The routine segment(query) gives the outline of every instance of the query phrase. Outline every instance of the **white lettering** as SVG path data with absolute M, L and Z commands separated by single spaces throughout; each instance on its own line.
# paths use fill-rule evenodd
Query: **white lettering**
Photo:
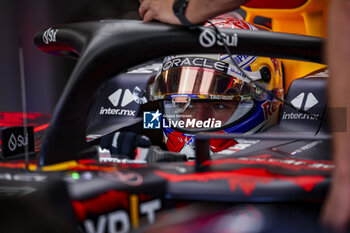
M 199 40 L 200 44 L 204 47 L 212 47 L 216 42 L 216 38 L 215 33 L 208 29 L 205 29 L 200 35 Z
M 28 144 L 28 135 L 27 133 L 25 137 L 22 135 L 18 135 L 16 139 L 16 136 L 13 134 L 12 133 L 8 142 L 8 147 L 10 151 L 14 151 L 18 148 L 20 147 L 27 146 Z
M 108 214 L 108 218 L 104 215 L 100 216 L 97 221 L 97 230 L 95 227 L 93 221 L 88 219 L 89 220 L 84 221 L 84 226 L 87 233 L 102 233 L 106 232 L 113 233 L 125 233 L 129 232 L 130 228 L 130 223 L 129 218 L 126 212 L 122 210 L 119 210 Z M 108 225 L 108 231 L 105 230 Z
M 186 123 L 186 127 L 189 128 L 194 128 L 195 126 L 196 119 L 188 119 Z
M 319 117 L 319 114 L 309 115 L 310 114 L 300 113 L 288 113 L 284 112 L 282 118 L 282 119 L 289 120 L 304 120 L 302 119 L 309 120 L 317 120 L 317 117 Z
M 225 63 L 221 62 L 217 62 L 215 63 L 214 64 L 214 68 L 220 71 L 225 72 Z
M 178 121 L 178 126 L 182 128 L 184 127 L 184 121 Z
M 193 64 L 196 66 L 202 66 L 202 63 L 197 63 L 197 60 L 201 60 L 202 62 L 203 58 L 196 58 L 194 59 L 193 60 Z
M 94 226 L 94 224 L 92 220 L 88 220 L 84 221 L 84 225 L 87 233 L 102 233 L 106 232 L 105 230 L 106 226 L 106 222 L 107 220 L 105 215 L 103 215 L 99 217 L 97 223 L 97 232 Z
M 181 63 L 180 67 L 181 66 L 189 65 L 190 67 L 191 63 L 189 59 L 189 58 L 185 58 Z
M 24 146 L 28 145 L 28 134 L 26 134 L 24 138 L 22 135 L 19 135 L 20 138 L 17 140 L 20 142 L 19 146 Z
M 172 61 L 168 61 L 163 65 L 162 69 L 165 70 L 170 69 L 172 66 Z
M 215 127 L 220 128 L 221 126 L 221 121 L 219 120 L 215 120 L 214 118 L 210 118 L 204 121 L 193 119 L 186 119 L 186 121 L 182 120 L 174 121 L 169 119 L 167 125 L 163 117 L 163 127 L 165 127 L 178 128 L 176 127 L 182 128 L 186 127 L 187 128 L 211 128 Z
M 42 38 L 45 44 L 48 44 L 50 42 L 56 42 L 56 35 L 58 31 L 58 29 L 54 30 L 51 28 L 50 28 L 46 30 L 43 34 Z
M 220 128 L 221 127 L 221 123 L 223 122 L 219 121 L 216 121 L 215 124 L 214 128 L 215 127 L 216 128 Z
M 209 128 L 210 126 L 210 129 L 212 124 L 210 123 L 212 123 L 211 119 L 209 119 L 203 122 L 203 127 L 205 128 Z
M 196 123 L 196 127 L 198 128 L 202 128 L 203 126 L 203 121 L 199 121 L 199 119 Z
M 13 135 L 15 134 L 11 134 L 10 138 L 8 142 L 8 149 L 9 147 L 10 151 L 14 151 L 17 147 L 17 140 L 15 136 Z
M 136 110 L 120 109 L 105 108 L 101 107 L 100 111 L 100 115 L 117 115 L 132 116 L 136 116 Z
M 237 46 L 238 44 L 238 37 L 236 33 L 232 35 L 228 35 L 224 33 L 220 33 L 220 34 L 221 39 L 218 39 L 214 33 L 210 30 L 206 29 L 200 35 L 199 40 L 200 44 L 204 47 L 210 47 L 214 46 L 215 43 L 220 46 L 223 46 L 225 42 L 228 46 Z
M 210 96 L 210 99 L 223 100 L 232 100 L 236 97 L 230 96 Z
M 147 214 L 147 218 L 149 223 L 151 223 L 151 224 L 155 222 L 155 212 L 161 208 L 161 201 L 158 199 L 143 203 L 140 206 L 140 213 L 143 214 Z
M 106 232 L 111 233 L 124 233 L 129 232 L 131 227 L 130 224 L 130 220 L 129 216 L 126 211 L 122 210 L 118 210 L 107 215 L 101 215 L 97 220 L 96 226 L 93 220 L 89 219 L 85 220 L 83 224 L 86 232 L 89 233 L 102 233 Z M 155 214 L 157 210 L 161 209 L 161 201 L 158 199 L 145 202 L 140 204 L 140 214 L 147 215 L 147 219 L 150 224 L 155 223 Z
M 177 58 L 173 60 L 171 68 L 172 66 L 173 68 L 173 65 L 177 66 L 181 66 L 178 64 L 181 63 L 181 59 L 179 58 Z
M 194 58 L 189 57 L 185 58 L 178 58 L 171 60 L 167 61 L 163 66 L 162 68 L 163 70 L 167 70 L 172 68 L 186 66 L 192 66 L 208 68 L 215 69 L 222 72 L 227 72 L 229 68 L 229 64 L 224 62 L 218 61 L 213 59 L 199 58 Z
M 111 233 L 125 233 L 129 232 L 130 228 L 129 218 L 126 212 L 121 210 L 112 213 L 108 215 L 108 232 Z M 118 224 L 119 222 L 120 224 L 120 229 L 117 228 Z
M 204 59 L 203 63 L 203 67 L 209 68 L 213 68 L 212 67 L 211 65 L 207 65 L 207 59 Z

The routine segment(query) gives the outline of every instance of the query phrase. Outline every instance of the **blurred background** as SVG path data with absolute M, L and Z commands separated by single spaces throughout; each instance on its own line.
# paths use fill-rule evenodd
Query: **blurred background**
M 5 112 L 22 111 L 22 105 L 20 73 L 19 53 L 21 46 L 23 49 L 24 70 L 26 88 L 27 112 L 35 112 L 52 113 L 60 95 L 64 87 L 75 64 L 75 61 L 62 58 L 43 53 L 36 49 L 33 42 L 33 38 L 36 33 L 53 25 L 66 23 L 106 19 L 139 19 L 138 12 L 138 8 L 139 4 L 138 0 L 64 0 L 57 1 L 51 0 L 1 0 L 0 15 L 0 112 Z

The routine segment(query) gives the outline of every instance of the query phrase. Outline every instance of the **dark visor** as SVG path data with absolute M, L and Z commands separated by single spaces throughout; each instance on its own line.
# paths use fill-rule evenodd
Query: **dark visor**
M 221 72 L 214 69 L 199 67 L 178 67 L 165 70 L 162 74 L 157 77 L 153 86 L 152 94 L 155 99 L 164 99 L 172 95 L 180 94 L 193 94 L 198 96 L 198 98 L 209 98 L 209 96 L 237 96 L 248 95 L 252 93 L 251 87 L 242 80 Z

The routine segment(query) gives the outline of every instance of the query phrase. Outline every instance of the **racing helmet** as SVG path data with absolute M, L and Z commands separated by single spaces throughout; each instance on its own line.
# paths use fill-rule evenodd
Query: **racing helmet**
M 151 87 L 151 95 L 153 99 L 159 101 L 163 119 L 163 130 L 166 146 L 169 151 L 183 153 L 189 158 L 194 158 L 194 135 L 199 132 L 234 133 L 253 133 L 262 131 L 277 123 L 282 103 L 273 96 L 283 97 L 283 87 L 281 63 L 278 59 L 274 58 L 245 55 L 232 55 L 232 59 L 250 78 L 246 77 L 233 63 L 228 54 L 187 54 L 185 55 L 176 55 L 165 57 L 160 71 Z M 211 20 L 217 27 L 250 30 L 265 30 L 239 19 L 229 16 L 221 16 Z M 220 152 L 234 148 L 238 141 L 234 140 L 210 140 L 210 152 Z M 267 92 L 262 91 L 261 87 L 269 91 Z

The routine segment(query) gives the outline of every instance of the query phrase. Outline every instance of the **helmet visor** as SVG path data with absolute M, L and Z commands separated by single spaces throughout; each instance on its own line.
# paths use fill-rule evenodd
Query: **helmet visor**
M 219 100 L 231 100 L 239 96 L 239 97 L 250 95 L 253 91 L 250 85 L 240 79 L 214 69 L 199 67 L 175 67 L 167 70 L 157 77 L 153 85 L 152 95 L 155 100 L 160 99 L 166 99 L 171 98 L 172 95 L 183 95 L 181 94 L 191 95 L 191 98 Z
M 199 131 L 215 129 L 218 130 L 243 117 L 253 108 L 254 103 L 252 99 L 255 93 L 255 88 L 250 82 L 243 77 L 242 73 L 231 65 L 225 62 L 208 58 L 190 57 L 179 57 L 163 63 L 162 72 L 156 78 L 153 84 L 151 94 L 154 100 L 163 100 L 164 117 L 167 121 L 169 127 L 190 131 Z M 260 72 L 246 72 L 256 80 L 261 79 Z

